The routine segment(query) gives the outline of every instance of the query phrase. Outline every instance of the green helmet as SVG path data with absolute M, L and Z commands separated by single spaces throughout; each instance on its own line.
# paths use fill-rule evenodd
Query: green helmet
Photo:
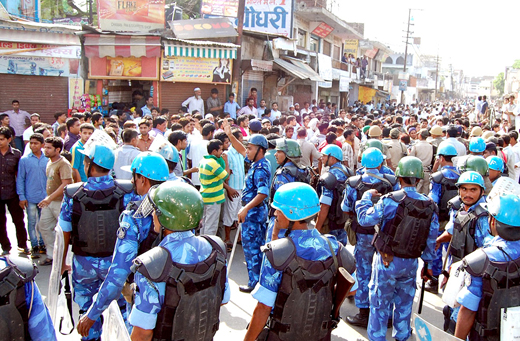
M 469 171 L 473 171 L 477 172 L 483 176 L 484 176 L 488 175 L 488 171 L 489 167 L 487 162 L 483 157 L 479 156 L 470 156 L 462 160 L 461 164 L 459 166 L 460 171 L 463 172 Z
M 375 148 L 379 149 L 380 151 L 384 153 L 383 147 L 383 143 L 379 140 L 374 139 L 370 139 L 366 142 L 365 146 L 365 150 L 372 147 Z
M 288 139 L 285 138 L 275 139 L 276 145 L 275 149 L 284 152 L 288 158 L 297 158 L 302 156 L 301 149 L 298 143 L 295 141 Z
M 407 178 L 411 178 L 422 179 L 424 176 L 424 172 L 422 163 L 420 159 L 416 157 L 412 156 L 406 156 L 401 159 L 398 164 L 395 174 L 396 177 Z
M 167 181 L 151 189 L 147 197 L 151 205 L 155 211 L 159 221 L 165 229 L 173 231 L 185 231 L 197 228 L 203 216 L 204 207 L 202 198 L 199 192 L 193 186 L 180 182 Z

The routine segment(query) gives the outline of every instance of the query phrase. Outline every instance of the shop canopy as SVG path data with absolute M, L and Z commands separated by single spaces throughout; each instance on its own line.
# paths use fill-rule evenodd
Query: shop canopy
M 78 46 L 82 45 L 80 43 L 79 37 L 73 34 L 69 34 L 53 33 L 33 31 L 17 30 L 12 29 L 10 30 L 2 30 L 2 36 L 0 40 L 4 42 L 20 42 L 37 44 L 56 45 Z
M 115 35 L 86 34 L 84 44 L 86 58 L 97 57 L 101 58 L 105 57 L 161 57 L 161 46 L 160 37 L 156 36 Z
M 304 80 L 308 80 L 320 82 L 324 82 L 320 75 L 314 71 L 311 67 L 303 62 L 297 61 L 292 59 L 288 60 L 280 59 L 274 59 L 274 63 L 275 63 L 277 67 L 292 75 L 294 77 Z
M 209 41 L 201 41 L 178 39 L 170 39 L 168 40 L 163 40 L 164 44 L 164 53 L 165 57 L 184 57 L 207 58 L 233 59 L 237 59 L 237 49 L 239 46 L 234 44 Z

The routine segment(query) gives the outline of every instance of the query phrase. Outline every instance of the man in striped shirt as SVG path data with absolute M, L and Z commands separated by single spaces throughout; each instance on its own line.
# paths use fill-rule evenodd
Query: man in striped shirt
M 221 156 L 223 152 L 223 144 L 221 140 L 215 139 L 209 141 L 207 149 L 209 155 L 205 155 L 199 164 L 199 175 L 201 186 L 200 190 L 204 204 L 204 208 L 203 225 L 201 230 L 201 234 L 208 235 L 216 235 L 220 216 L 221 204 L 225 202 L 224 188 L 223 184 L 228 175 L 224 160 Z

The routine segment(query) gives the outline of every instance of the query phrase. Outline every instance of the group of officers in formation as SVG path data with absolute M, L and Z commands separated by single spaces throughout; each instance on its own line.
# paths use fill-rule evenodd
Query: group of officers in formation
M 394 171 L 385 165 L 384 146 L 380 140 L 368 139 L 361 151 L 361 167 L 355 173 L 343 165 L 343 150 L 333 143 L 324 147 L 320 161 L 323 169 L 315 186 L 311 186 L 313 172 L 300 166 L 301 150 L 297 141 L 283 138 L 276 141 L 277 170 L 268 189 L 264 183 L 272 176 L 265 156 L 269 141 L 262 135 L 253 135 L 242 145 L 226 126 L 224 130 L 236 150 L 250 161 L 242 201 L 243 208 L 238 214 L 249 278 L 248 290 L 258 302 L 243 340 L 330 340 L 332 331 L 339 321 L 339 308 L 353 285 L 350 275 L 356 278 L 355 302 L 358 312 L 346 317 L 347 323 L 367 328 L 369 340 L 386 340 L 387 329 L 393 326 L 393 338 L 406 341 L 412 334 L 411 318 L 420 258 L 423 264 L 420 275 L 427 283 L 427 290 L 437 293 L 441 273 L 449 274 L 449 264 L 462 260 L 467 279 L 457 296 L 458 308 L 445 308 L 445 330 L 462 339 L 479 340 L 499 339 L 500 330 L 500 308 L 518 306 L 520 284 L 520 198 L 513 194 L 501 194 L 487 200 L 487 195 L 504 171 L 504 161 L 496 156 L 483 157 L 486 144 L 480 136 L 469 139 L 468 156 L 462 157 L 450 141 L 442 141 L 436 149 L 437 172 L 430 174 L 430 195 L 419 194 L 416 187 L 425 177 L 423 163 L 415 156 L 403 156 Z M 67 270 L 66 257 L 69 242 L 73 250 L 72 277 L 75 302 L 79 305 L 81 318 L 76 328 L 85 340 L 100 340 L 103 321 L 101 315 L 113 300 L 117 301 L 133 340 L 211 340 L 219 328 L 219 308 L 230 300 L 226 245 L 217 236 L 197 235 L 204 210 L 201 194 L 185 179 L 168 180 L 177 160 L 169 156 L 179 154 L 171 144 L 159 152 L 141 152 L 131 165 L 132 181 L 114 180 L 109 173 L 114 164 L 114 152 L 106 146 L 96 144 L 84 152 L 87 182 L 70 185 L 66 188 L 59 221 L 65 243 L 62 270 Z M 0 340 L 56 340 L 54 327 L 35 282 L 36 267 L 27 260 L 7 256 L 0 259 Z M 355 245 L 353 256 L 345 247 L 347 243 Z M 452 162 L 458 157 L 457 168 Z

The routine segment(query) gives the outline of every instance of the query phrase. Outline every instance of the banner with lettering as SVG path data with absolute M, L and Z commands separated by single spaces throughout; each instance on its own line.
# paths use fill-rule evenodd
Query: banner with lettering
M 0 73 L 7 74 L 42 76 L 57 76 L 68 77 L 71 73 L 70 59 L 54 57 L 50 58 L 46 57 L 34 57 L 10 55 L 0 56 Z
M 201 7 L 201 15 L 221 16 L 232 17 L 237 17 L 238 7 L 238 0 L 202 0 Z
M 126 1 L 116 0 L 98 0 L 98 11 L 99 25 L 102 30 L 118 32 L 145 32 L 154 29 L 164 29 L 165 25 L 165 0 L 130 0 Z
M 0 42 L 0 56 L 7 55 L 30 56 L 47 57 L 54 57 L 76 59 L 81 59 L 81 46 L 46 45 L 42 44 L 12 42 Z
M 287 37 L 292 38 L 293 18 L 293 0 L 246 0 L 244 18 L 244 24 L 243 28 L 250 31 L 254 31 L 266 33 L 282 35 Z
M 219 83 L 230 84 L 231 82 L 232 64 L 232 59 L 201 58 L 191 57 L 166 57 L 162 59 L 161 75 L 160 80 L 163 81 L 184 82 L 199 83 Z

